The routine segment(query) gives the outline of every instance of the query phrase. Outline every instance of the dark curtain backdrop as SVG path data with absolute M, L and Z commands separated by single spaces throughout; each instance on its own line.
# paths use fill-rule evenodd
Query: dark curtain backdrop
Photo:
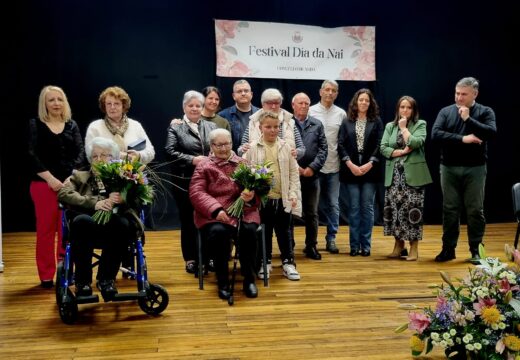
M 214 18 L 291 23 L 331 27 L 358 25 L 376 26 L 376 60 L 377 82 L 341 82 L 337 105 L 346 108 L 352 94 L 362 86 L 374 91 L 385 123 L 393 118 L 396 99 L 405 94 L 415 97 L 419 103 L 421 115 L 430 129 L 440 108 L 453 102 L 455 82 L 464 76 L 474 76 L 482 82 L 478 101 L 492 107 L 496 113 L 499 136 L 490 142 L 486 199 L 487 222 L 512 222 L 511 185 L 520 180 L 519 122 L 516 107 L 519 72 L 513 53 L 518 37 L 511 4 L 505 1 L 477 3 L 470 1 L 371 1 L 265 0 L 261 2 L 213 1 L 184 2 L 170 1 L 59 1 L 17 1 L 3 11 L 3 25 L 9 17 L 15 25 L 3 26 L 2 99 L 4 114 L 1 124 L 1 171 L 3 231 L 34 231 L 34 213 L 29 194 L 29 178 L 26 168 L 26 124 L 29 118 L 36 116 L 38 96 L 42 87 L 49 84 L 59 85 L 67 93 L 75 119 L 84 133 L 89 123 L 101 116 L 97 103 L 98 94 L 107 86 L 118 85 L 126 89 L 133 100 L 129 115 L 143 124 L 157 151 L 157 163 L 166 161 L 163 152 L 167 127 L 171 118 L 182 115 L 182 94 L 189 89 L 201 89 L 207 85 L 217 85 L 223 92 L 222 107 L 232 106 L 231 92 L 234 79 L 215 77 Z M 296 92 L 305 91 L 314 103 L 318 101 L 321 81 L 250 79 L 254 93 L 253 101 L 257 106 L 263 89 L 275 86 L 285 95 L 283 107 L 291 111 L 290 100 Z M 426 146 L 427 158 L 435 183 L 427 187 L 425 218 L 427 223 L 440 223 L 442 199 L 438 180 L 439 150 L 428 138 Z M 149 216 L 149 222 L 157 228 L 173 228 L 179 224 L 173 198 L 166 196 L 160 199 Z

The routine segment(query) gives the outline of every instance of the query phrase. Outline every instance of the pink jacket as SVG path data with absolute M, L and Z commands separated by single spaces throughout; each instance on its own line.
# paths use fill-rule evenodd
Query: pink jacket
M 246 162 L 246 160 L 234 154 L 229 160 L 220 159 L 211 154 L 207 159 L 198 164 L 192 177 L 189 190 L 189 194 L 191 202 L 194 208 L 194 217 L 195 225 L 200 228 L 209 223 L 218 222 L 214 217 L 216 210 L 221 209 L 225 210 L 239 197 L 242 190 L 230 177 L 240 162 Z M 257 196 L 252 206 L 244 206 L 243 222 L 260 224 L 260 217 L 258 208 L 260 203 Z M 231 221 L 227 224 L 237 226 L 238 222 L 237 218 L 231 217 Z

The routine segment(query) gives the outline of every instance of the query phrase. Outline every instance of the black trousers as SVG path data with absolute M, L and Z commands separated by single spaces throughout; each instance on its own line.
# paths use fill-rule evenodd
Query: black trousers
M 218 222 L 205 225 L 201 230 L 201 234 L 204 242 L 204 246 L 208 247 L 210 252 L 214 257 L 214 264 L 219 288 L 227 286 L 229 282 L 229 272 L 228 263 L 231 250 L 231 239 L 237 240 L 237 229 L 232 226 Z M 255 281 L 255 266 L 257 246 L 256 235 L 257 224 L 251 223 L 242 222 L 240 229 L 240 233 L 238 236 L 239 259 L 241 268 L 241 272 L 245 283 L 250 283 Z
M 118 272 L 123 255 L 127 252 L 129 242 L 135 238 L 135 229 L 128 219 L 113 213 L 110 221 L 104 225 L 99 225 L 93 220 L 91 216 L 84 214 L 80 214 L 73 219 L 70 225 L 70 235 L 72 254 L 72 258 L 75 264 L 75 277 L 76 283 L 85 284 L 90 284 L 92 280 L 92 253 L 95 248 L 102 249 L 102 252 L 97 275 L 97 280 L 114 280 Z
M 194 209 L 190 200 L 188 191 L 181 190 L 183 189 L 189 189 L 189 184 L 191 179 L 183 179 L 185 178 L 176 180 L 176 185 L 180 186 L 182 189 L 177 188 L 177 186 L 173 186 L 173 194 L 178 210 L 181 227 L 181 248 L 184 261 L 197 260 L 197 230 L 194 221 Z

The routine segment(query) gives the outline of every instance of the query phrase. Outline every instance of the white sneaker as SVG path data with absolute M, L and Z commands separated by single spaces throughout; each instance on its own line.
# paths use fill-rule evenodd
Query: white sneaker
M 287 264 L 283 264 L 282 269 L 283 267 L 283 275 L 289 279 L 290 280 L 295 281 L 300 280 L 300 275 L 298 271 L 296 269 L 295 265 L 290 263 L 285 263 Z
M 264 269 L 263 264 L 262 264 L 258 273 L 258 278 L 260 279 L 264 279 Z M 266 267 L 267 269 L 267 279 L 271 278 L 270 277 L 270 273 L 272 272 L 272 264 L 270 263 L 268 263 Z

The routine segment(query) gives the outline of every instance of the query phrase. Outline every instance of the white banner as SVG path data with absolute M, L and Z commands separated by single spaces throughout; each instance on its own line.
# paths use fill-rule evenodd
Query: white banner
M 216 51 L 217 57 L 217 76 L 226 77 L 239 77 L 293 79 L 322 79 L 369 81 L 375 81 L 375 26 L 354 26 L 334 28 L 289 24 L 225 20 L 215 20 Z

